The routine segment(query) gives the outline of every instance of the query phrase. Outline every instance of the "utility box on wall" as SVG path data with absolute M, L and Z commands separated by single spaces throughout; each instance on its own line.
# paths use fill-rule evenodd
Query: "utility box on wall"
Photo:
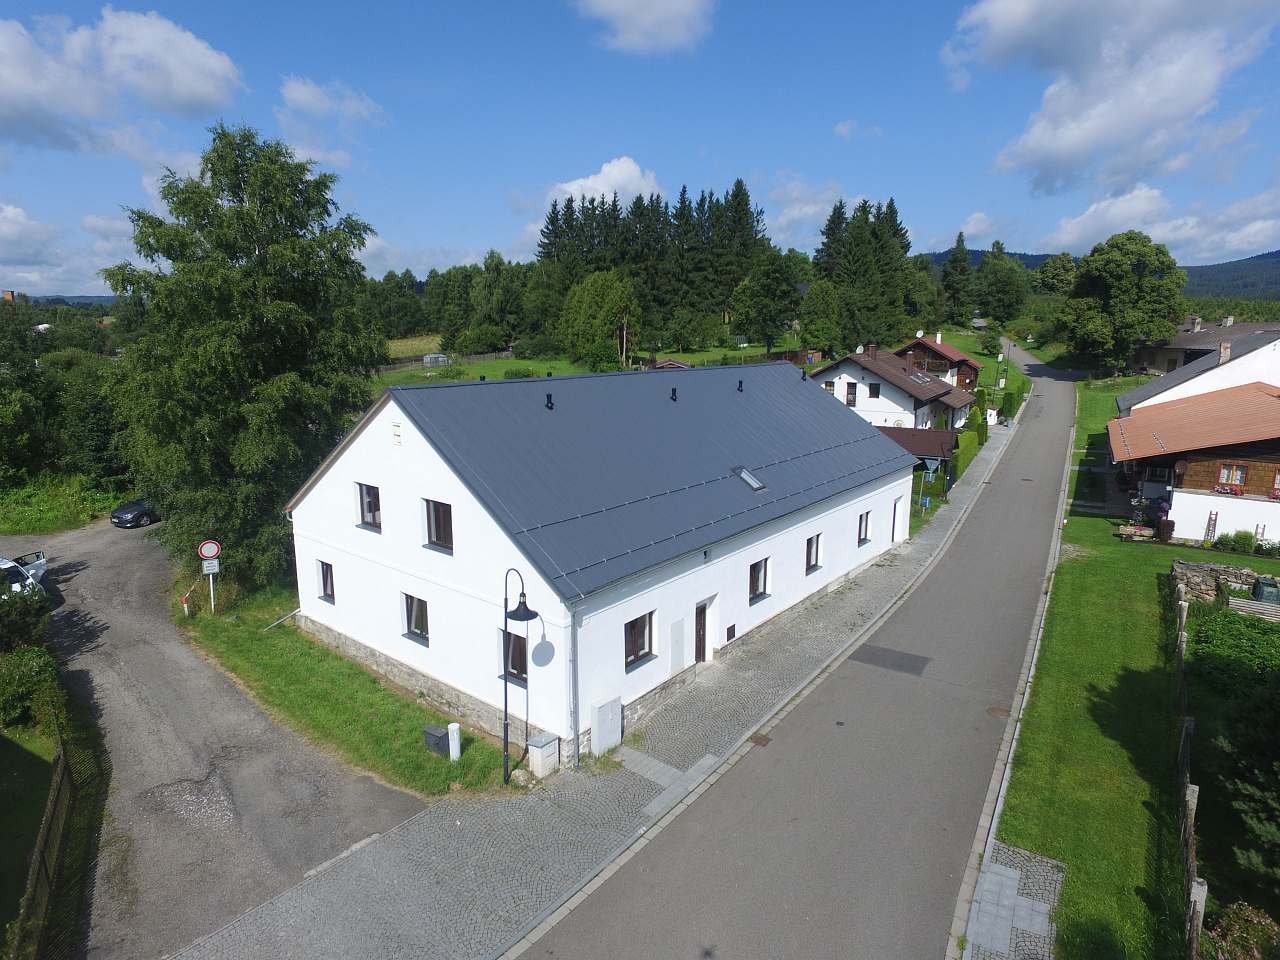
M 591 732 L 590 745 L 593 754 L 601 755 L 621 743 L 622 735 L 622 705 L 621 698 L 614 698 L 592 707 L 591 716 Z
M 530 772 L 536 777 L 540 779 L 556 771 L 559 767 L 559 738 L 551 734 L 541 734 L 531 737 L 528 743 L 528 762 Z

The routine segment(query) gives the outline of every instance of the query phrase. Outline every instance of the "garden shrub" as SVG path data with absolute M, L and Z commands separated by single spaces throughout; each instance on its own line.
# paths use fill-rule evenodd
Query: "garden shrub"
M 1252 690 L 1247 689 L 1231 702 L 1223 734 L 1214 741 L 1230 761 L 1230 767 L 1216 774 L 1222 781 L 1243 827 L 1243 844 L 1234 848 L 1236 863 L 1273 896 L 1280 897 L 1280 739 L 1274 735 L 1280 720 L 1280 671 L 1273 671 L 1265 684 Z
M 1219 535 L 1212 544 L 1212 548 L 1219 551 L 1252 554 L 1258 545 L 1255 535 L 1248 531 L 1243 530 L 1232 533 L 1224 533 Z
M 976 433 L 971 431 L 964 431 L 959 434 L 957 447 L 953 457 L 954 480 L 958 481 L 977 454 L 979 444 Z
M 531 368 L 525 367 L 514 367 L 504 370 L 503 379 L 519 379 L 532 378 L 537 376 L 536 371 Z
M 47 639 L 51 607 L 48 597 L 41 592 L 11 595 L 0 602 L 0 655 L 16 648 L 43 645 Z
M 1280 960 L 1280 926 L 1262 911 L 1245 903 L 1233 903 L 1224 909 L 1215 922 L 1210 925 L 1202 942 L 1202 956 L 1211 957 L 1215 960 Z
M 60 683 L 57 662 L 44 647 L 26 646 L 0 656 L 0 725 L 7 726 L 31 722 L 55 731 L 61 729 L 66 711 L 65 697 Z
M 1190 650 L 1190 669 L 1209 686 L 1225 696 L 1232 697 L 1247 693 L 1266 680 L 1271 673 L 1280 674 L 1280 624 L 1255 617 L 1243 615 L 1226 608 L 1219 608 L 1200 620 L 1195 629 Z
M 434 380 L 453 381 L 461 380 L 466 378 L 467 372 L 464 367 L 455 364 L 451 364 L 428 369 L 427 375 Z

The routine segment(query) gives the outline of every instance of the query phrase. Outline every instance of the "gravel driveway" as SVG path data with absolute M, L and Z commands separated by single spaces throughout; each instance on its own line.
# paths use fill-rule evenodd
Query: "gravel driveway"
M 14 556 L 35 548 L 45 549 L 50 566 L 45 582 L 58 603 L 53 632 L 72 692 L 96 705 L 110 754 L 112 775 L 89 921 L 85 954 L 95 958 L 149 958 L 172 952 L 299 882 L 306 872 L 370 835 L 385 831 L 424 807 L 420 799 L 359 774 L 270 719 L 227 675 L 201 657 L 177 631 L 167 610 L 174 576 L 164 550 L 139 531 L 118 530 L 103 520 L 78 530 L 46 537 L 0 537 L 0 554 Z

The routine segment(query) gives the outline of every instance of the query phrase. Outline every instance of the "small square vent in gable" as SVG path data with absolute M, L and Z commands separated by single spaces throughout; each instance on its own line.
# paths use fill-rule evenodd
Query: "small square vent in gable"
M 396 419 L 391 422 L 391 441 L 393 446 L 401 446 L 402 442 L 402 423 Z

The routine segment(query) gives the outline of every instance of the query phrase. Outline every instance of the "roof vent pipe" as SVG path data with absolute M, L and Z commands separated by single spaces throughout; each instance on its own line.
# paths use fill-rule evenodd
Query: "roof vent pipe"
M 484 382 L 486 379 L 485 375 L 481 374 L 479 377 L 479 381 Z
M 807 380 L 807 371 L 803 367 L 801 370 L 801 377 L 802 381 Z
M 670 398 L 673 402 L 677 401 L 677 388 L 673 387 L 672 386 L 671 391 Z
M 553 376 L 553 371 L 548 370 L 550 371 L 547 371 L 546 376 L 549 378 Z
M 741 393 L 743 390 L 743 380 L 739 378 L 737 386 L 737 391 Z
M 546 392 L 545 407 L 548 410 L 554 410 L 554 405 L 552 395 L 549 391 L 547 394 Z

